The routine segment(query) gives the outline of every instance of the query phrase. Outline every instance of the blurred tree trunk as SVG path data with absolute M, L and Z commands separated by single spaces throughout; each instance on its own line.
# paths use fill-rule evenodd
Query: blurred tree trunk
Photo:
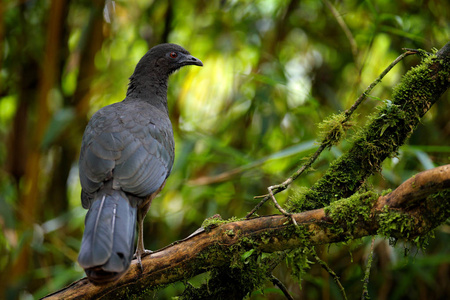
M 86 124 L 86 117 L 89 107 L 89 101 L 91 97 L 92 87 L 92 83 L 97 73 L 95 66 L 95 56 L 102 46 L 104 39 L 103 16 L 102 12 L 103 4 L 103 0 L 97 0 L 92 2 L 91 6 L 90 17 L 79 47 L 79 70 L 77 80 L 76 89 L 72 97 L 66 97 L 64 104 L 66 108 L 74 108 L 75 117 L 55 142 L 59 145 L 54 158 L 54 169 L 52 173 L 48 194 L 49 202 L 53 210 L 53 215 L 58 215 L 66 211 L 68 206 L 67 199 L 67 181 L 73 162 L 77 160 L 78 149 L 80 140 Z
M 3 282 L 7 287 L 18 282 L 18 278 L 23 277 L 31 267 L 33 256 L 30 247 L 34 223 L 39 223 L 49 215 L 54 216 L 66 210 L 67 206 L 67 179 L 72 164 L 78 152 L 78 146 L 86 121 L 85 117 L 89 106 L 90 91 L 92 80 L 96 74 L 94 59 L 104 40 L 103 27 L 103 0 L 96 0 L 91 5 L 91 16 L 85 31 L 84 42 L 80 48 L 80 63 L 76 90 L 71 101 L 64 101 L 65 108 L 74 107 L 77 116 L 62 134 L 60 138 L 52 141 L 44 149 L 43 141 L 49 129 L 50 122 L 54 113 L 51 109 L 52 89 L 60 89 L 63 69 L 68 59 L 67 45 L 69 30 L 67 22 L 69 10 L 69 1 L 55 0 L 50 3 L 46 20 L 40 20 L 46 27 L 44 50 L 34 49 L 32 50 L 42 52 L 43 62 L 33 59 L 39 55 L 18 54 L 18 58 L 27 59 L 20 67 L 18 86 L 19 93 L 18 106 L 13 122 L 13 126 L 9 135 L 7 169 L 16 180 L 19 197 L 17 205 L 17 221 L 21 224 L 19 240 L 23 238 L 19 252 L 3 272 L 4 278 Z M 27 40 L 34 38 L 27 34 L 31 25 L 25 16 L 26 2 L 19 6 L 21 10 L 21 23 L 20 27 L 23 31 L 20 50 L 24 51 Z
M 4 28 L 5 26 L 4 22 L 0 22 L 0 68 L 1 70 L 3 66 L 4 48 L 4 40 L 5 32 Z M 0 20 L 4 20 L 4 14 L 5 10 L 4 3 L 2 0 L 0 3 Z M 0 95 L 2 95 L 3 89 L 1 81 L 0 84 Z
M 9 152 L 13 156 L 12 163 L 20 162 L 25 164 L 22 183 L 25 187 L 19 197 L 18 208 L 18 219 L 22 221 L 23 230 L 29 230 L 37 220 L 43 209 L 42 202 L 45 198 L 40 192 L 40 187 L 42 172 L 42 158 L 44 154 L 41 148 L 42 139 L 47 129 L 51 115 L 49 107 L 49 98 L 51 90 L 54 86 L 61 69 L 59 65 L 59 57 L 61 46 L 63 25 L 67 14 L 67 1 L 52 1 L 49 11 L 43 62 L 34 69 L 23 70 L 22 78 L 26 78 L 30 74 L 38 78 L 32 78 L 32 82 L 38 81 L 37 93 L 31 97 L 27 92 L 34 94 L 34 88 L 28 89 L 21 95 L 19 110 L 15 118 L 16 131 L 12 135 L 17 138 L 17 151 Z M 30 247 L 24 246 L 13 265 L 9 278 L 14 280 L 23 275 L 28 268 L 30 256 Z M 30 127 L 30 133 L 24 128 L 27 124 L 27 104 L 36 96 L 36 112 L 35 125 Z M 27 155 L 24 156 L 23 144 L 19 141 L 26 141 Z M 21 175 L 22 169 L 14 174 Z
M 163 43 L 167 43 L 169 40 L 169 35 L 172 29 L 172 26 L 171 26 L 173 18 L 173 5 L 172 0 L 168 0 L 167 2 L 167 6 L 166 13 L 164 19 L 164 25 L 165 23 L 163 34 L 162 32 L 161 42 Z
M 81 40 L 81 48 L 78 77 L 77 78 L 77 86 L 73 98 L 73 104 L 76 108 L 76 114 L 84 119 L 89 108 L 89 104 L 92 81 L 96 74 L 95 59 L 96 53 L 100 50 L 104 40 L 103 27 L 103 17 L 102 12 L 103 4 L 103 0 L 96 0 L 92 2 L 91 14 L 84 34 Z M 84 123 L 81 127 L 84 129 L 86 122 L 85 120 Z

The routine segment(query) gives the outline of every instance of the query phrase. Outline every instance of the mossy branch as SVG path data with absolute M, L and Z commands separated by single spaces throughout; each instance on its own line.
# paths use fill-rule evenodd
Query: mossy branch
M 284 215 L 268 216 L 225 223 L 218 219 L 219 226 L 212 223 L 206 228 L 181 241 L 153 253 L 142 260 L 143 272 L 141 272 L 135 260 L 127 273 L 118 281 L 97 287 L 84 278 L 59 291 L 49 295 L 44 299 L 117 299 L 141 294 L 146 291 L 155 289 L 177 281 L 185 281 L 198 274 L 222 267 L 241 269 L 250 260 L 263 260 L 264 253 L 271 253 L 300 247 L 338 242 L 370 235 L 382 234 L 391 237 L 406 237 L 412 241 L 418 236 L 424 235 L 450 217 L 450 164 L 420 173 L 404 183 L 388 195 L 378 197 L 375 193 L 366 193 L 337 201 L 325 208 L 294 214 L 298 227 L 294 226 Z
M 368 177 L 381 170 L 381 164 L 388 157 L 394 156 L 400 147 L 408 139 L 419 123 L 421 118 L 450 86 L 450 43 L 448 43 L 434 55 L 427 56 L 420 65 L 413 68 L 405 74 L 401 82 L 393 91 L 392 98 L 371 117 L 368 123 L 353 140 L 353 146 L 337 160 L 332 163 L 323 177 L 312 186 L 302 202 L 291 201 L 288 205 L 288 210 L 296 212 L 323 207 L 335 200 L 353 195 L 359 189 Z
M 386 149 L 384 153 L 371 153 L 379 150 L 370 143 L 367 155 L 354 157 L 355 150 L 361 155 L 361 149 L 366 149 L 367 144 L 357 144 L 347 153 L 346 160 L 337 161 L 333 165 L 336 169 L 330 168 L 321 181 L 314 185 L 310 194 L 305 195 L 306 203 L 288 203 L 288 209 L 295 212 L 322 207 L 330 203 L 332 197 L 337 198 L 348 196 L 357 190 L 367 177 L 379 170 L 381 162 L 388 156 L 394 154 L 410 135 L 420 119 L 427 110 L 423 110 L 415 116 L 413 112 L 409 119 L 412 121 L 406 134 L 392 133 L 399 136 L 394 138 L 399 142 Z M 247 214 L 247 218 L 251 217 L 268 199 L 272 199 L 279 211 L 288 216 L 288 214 L 277 202 L 274 195 L 284 190 L 312 165 L 319 156 L 325 149 L 337 144 L 345 134 L 348 128 L 352 127 L 350 119 L 354 112 L 367 97 L 373 89 L 395 65 L 407 56 L 418 53 L 423 56 L 424 51 L 404 48 L 405 52 L 396 58 L 364 91 L 350 108 L 341 114 L 332 116 L 321 124 L 320 145 L 314 154 L 293 174 L 280 184 L 268 187 L 269 194 L 255 197 L 263 199 Z M 426 93 L 430 90 L 434 92 L 426 99 L 422 99 L 428 108 L 433 104 L 448 87 L 450 83 L 448 79 L 450 50 L 450 42 L 438 52 L 434 61 L 431 57 L 419 66 L 407 73 L 402 83 L 397 86 L 397 98 L 393 105 L 391 100 L 386 112 L 397 112 L 397 114 L 387 114 L 383 110 L 373 118 L 386 116 L 381 128 L 381 137 L 387 128 L 396 126 L 398 122 L 395 118 L 404 118 L 408 116 L 402 112 L 410 108 L 404 105 L 401 110 L 394 110 L 401 104 L 418 97 L 422 97 L 420 93 L 410 95 L 402 93 L 405 88 L 413 89 L 414 87 L 407 78 L 424 80 L 433 83 L 437 79 L 443 85 L 439 88 L 429 83 Z M 347 161 L 356 159 L 360 162 L 365 160 L 369 163 L 371 168 L 366 168 L 366 172 L 358 177 L 351 177 L 358 172 L 358 164 L 347 180 L 340 176 L 334 176 L 334 171 L 340 167 L 344 166 L 346 172 L 351 164 L 347 165 Z M 341 182 L 341 186 L 349 185 L 354 188 L 339 194 L 327 188 L 328 179 L 328 175 Z M 371 142 L 372 138 L 369 133 L 372 133 L 375 125 L 375 129 L 379 129 L 379 125 L 372 122 L 363 129 L 360 135 L 360 139 Z M 431 69 L 440 70 L 432 76 L 428 74 Z M 377 162 L 371 163 L 371 156 L 377 158 L 381 155 Z M 381 140 L 389 141 L 388 132 Z M 439 68 L 435 67 L 437 61 Z M 375 130 L 376 135 L 379 130 Z

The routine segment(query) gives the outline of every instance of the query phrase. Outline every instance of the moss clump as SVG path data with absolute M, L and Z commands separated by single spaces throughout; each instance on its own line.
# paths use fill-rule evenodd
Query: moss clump
M 346 116 L 344 112 L 339 114 L 333 114 L 323 121 L 318 125 L 319 130 L 318 139 L 321 143 L 323 143 L 328 147 L 338 144 L 345 135 L 348 129 L 352 127 L 353 123 L 347 120 L 346 122 Z
M 309 240 L 312 233 L 308 230 L 307 226 L 298 225 L 300 226 L 292 226 L 293 230 L 287 233 L 287 238 L 294 236 L 301 241 L 302 246 L 296 249 L 286 252 L 286 263 L 290 266 L 292 271 L 291 274 L 296 281 L 300 284 L 304 274 L 306 274 L 310 266 L 313 262 L 309 261 L 308 257 L 316 252 L 315 251 Z
M 392 192 L 392 189 L 388 189 L 386 190 L 385 190 L 381 192 L 381 196 L 384 196 Z
M 386 206 L 385 206 L 382 213 L 379 214 L 378 218 L 378 222 L 380 226 L 379 230 L 376 232 L 380 235 L 396 239 L 403 238 L 409 240 L 413 232 L 418 232 L 415 230 L 419 224 L 418 225 L 417 220 L 413 219 L 411 215 L 400 211 L 391 210 Z
M 289 252 L 286 257 L 287 264 L 291 267 L 292 273 L 293 278 L 297 280 L 300 285 L 302 279 L 307 272 L 313 262 L 308 260 L 308 257 L 315 253 L 314 247 L 310 246 L 308 247 L 302 247 Z
M 212 269 L 210 272 L 210 277 L 207 282 L 196 288 L 191 285 L 188 285 L 180 298 L 183 299 L 241 299 L 260 287 L 269 279 L 270 270 L 270 263 L 272 259 L 272 255 L 260 252 L 252 248 L 243 247 L 242 245 L 235 245 L 224 251 L 233 252 L 233 259 L 230 264 L 222 267 Z
M 359 224 L 366 223 L 371 221 L 371 209 L 374 202 L 379 198 L 378 194 L 372 191 L 368 191 L 363 193 L 358 193 L 346 199 L 345 199 L 331 203 L 328 207 L 325 207 L 325 213 L 332 219 L 334 223 L 340 225 L 330 228 L 331 231 L 339 234 L 344 232 L 348 232 L 348 239 L 353 239 L 353 233 L 360 228 Z
M 225 232 L 228 236 L 233 237 L 231 236 L 235 236 L 235 233 L 233 229 L 230 229 Z
M 204 220 L 201 226 L 203 228 L 207 231 L 220 225 L 235 222 L 240 220 L 242 220 L 236 217 L 231 217 L 230 219 L 224 220 L 222 219 L 220 215 L 217 214 Z
M 382 212 L 378 216 L 378 222 L 380 226 L 377 233 L 378 234 L 389 238 L 391 243 L 395 243 L 399 239 L 405 240 L 412 243 L 419 248 L 424 248 L 427 244 L 429 238 L 433 236 L 433 229 L 450 217 L 450 191 L 442 191 L 429 196 L 426 202 L 419 204 L 422 205 L 426 205 L 427 209 L 422 213 L 419 218 L 412 214 L 397 210 L 384 207 Z
M 386 206 L 383 210 L 383 212 L 379 214 L 378 221 L 380 227 L 377 232 L 378 235 L 384 236 L 389 238 L 389 243 L 394 246 L 398 240 L 403 240 L 410 243 L 423 250 L 428 244 L 429 238 L 433 236 L 432 230 L 419 235 L 418 228 L 423 225 L 418 219 L 411 215 L 400 211 L 391 210 Z
M 317 204 L 314 198 L 315 197 L 306 197 L 307 194 L 311 194 L 312 193 L 308 188 L 304 187 L 300 187 L 293 192 L 293 195 L 290 196 L 288 202 L 287 200 L 286 207 L 287 211 L 292 213 L 296 213 L 308 210 L 310 207 L 314 207 Z
M 446 221 L 446 219 L 448 223 L 450 216 L 450 190 L 444 190 L 429 196 L 428 199 L 430 200 L 427 205 L 428 209 L 424 215 L 428 220 L 432 220 L 433 222 L 432 226 L 437 226 L 442 223 Z

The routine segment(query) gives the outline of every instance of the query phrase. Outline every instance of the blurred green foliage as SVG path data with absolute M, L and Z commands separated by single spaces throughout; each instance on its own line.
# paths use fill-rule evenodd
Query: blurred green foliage
M 450 37 L 449 2 L 432 0 L 303 1 L 271 0 L 247 1 L 224 0 L 206 1 L 156 0 L 108 1 L 110 24 L 103 17 L 104 1 L 7 0 L 0 2 L 0 138 L 4 141 L 0 145 L 0 239 L 1 299 L 29 299 L 42 297 L 85 275 L 76 260 L 82 234 L 85 211 L 81 208 L 77 164 L 81 135 L 89 117 L 102 106 L 123 100 L 129 78 L 137 62 L 150 47 L 161 42 L 173 42 L 183 46 L 204 62 L 204 67 L 183 69 L 172 77 L 169 83 L 169 108 L 176 138 L 176 158 L 174 168 L 163 192 L 154 202 L 145 222 L 145 246 L 154 250 L 187 236 L 199 227 L 204 219 L 218 213 L 224 218 L 244 216 L 259 202 L 252 197 L 265 193 L 268 186 L 279 183 L 296 170 L 304 157 L 316 150 L 318 135 L 317 124 L 330 115 L 348 109 L 360 93 L 406 48 L 441 48 Z M 402 244 L 391 247 L 386 240 L 377 239 L 369 289 L 374 299 L 443 299 L 450 294 L 449 275 L 449 224 L 439 227 L 426 252 L 417 251 L 405 257 Z M 419 171 L 450 163 L 450 117 L 449 94 L 447 93 L 424 117 L 422 123 L 396 157 L 385 162 L 382 173 L 370 179 L 377 190 L 392 188 Z M 365 265 L 370 245 L 370 239 L 320 248 L 319 255 L 340 277 L 350 299 L 360 298 Z M 341 295 L 332 278 L 317 265 L 313 265 L 299 286 L 283 263 L 274 272 L 297 299 L 340 299 Z M 418 58 L 408 57 L 388 74 L 358 111 L 357 125 L 361 125 L 381 100 L 388 101 L 393 87 L 407 70 L 418 62 Z M 348 148 L 346 141 L 323 154 L 313 166 L 315 170 L 299 178 L 291 188 L 276 196 L 281 205 L 298 187 L 309 187 L 319 178 L 330 162 Z M 283 299 L 283 295 L 270 283 L 253 293 L 250 299 Z M 177 283 L 155 293 L 158 300 L 181 294 L 185 285 Z M 267 203 L 258 213 L 262 215 L 277 212 Z M 206 276 L 201 274 L 190 282 L 196 285 L 202 283 Z

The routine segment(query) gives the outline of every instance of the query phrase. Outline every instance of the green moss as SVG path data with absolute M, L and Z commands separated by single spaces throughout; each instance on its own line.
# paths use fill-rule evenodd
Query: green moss
M 394 209 L 390 209 L 386 206 L 379 215 L 378 220 L 380 227 L 377 233 L 383 236 L 389 237 L 391 243 L 395 243 L 399 239 L 409 242 L 418 247 L 423 249 L 428 244 L 428 240 L 433 237 L 433 229 L 441 224 L 450 217 L 450 191 L 446 190 L 428 196 L 426 204 L 422 203 L 421 205 L 426 205 L 427 209 L 421 214 L 421 218 L 419 219 L 410 214 L 405 213 Z M 421 219 L 425 221 L 424 223 Z
M 232 229 L 230 229 L 225 232 L 228 236 L 235 236 L 234 230 Z
M 399 211 L 390 210 L 387 205 L 385 206 L 382 213 L 379 214 L 378 221 L 380 227 L 377 233 L 384 236 L 388 237 L 397 238 L 395 239 L 401 238 L 410 239 L 410 232 L 415 232 L 414 228 L 418 225 L 410 215 Z
M 291 268 L 291 273 L 294 279 L 296 279 L 300 283 L 302 279 L 307 272 L 313 262 L 309 261 L 308 257 L 315 253 L 314 247 L 302 247 L 289 252 L 286 257 L 286 262 Z
M 222 259 L 227 262 L 223 266 L 214 268 L 210 270 L 210 277 L 208 281 L 197 288 L 190 286 L 187 287 L 181 298 L 184 299 L 240 299 L 244 297 L 267 282 L 274 266 L 273 263 L 279 257 L 280 253 L 273 253 L 269 254 L 260 251 L 258 246 L 262 243 L 268 244 L 273 236 L 269 232 L 262 236 L 260 241 L 250 237 L 240 237 L 236 244 L 226 246 L 218 245 L 209 248 L 207 254 L 203 254 L 199 257 L 200 261 L 204 259 L 212 260 L 210 259 L 218 260 Z M 302 226 L 296 227 L 292 225 L 286 234 L 290 239 L 293 235 L 303 240 L 305 245 L 309 234 L 306 227 Z M 232 221 L 233 220 L 224 221 L 214 218 L 213 222 L 205 226 L 214 226 Z M 298 253 L 294 258 L 298 260 L 296 270 L 300 270 L 304 262 Z M 225 233 L 229 235 L 239 233 L 232 230 L 226 230 Z
M 304 226 L 301 225 L 297 226 L 291 226 L 293 232 L 291 235 L 288 231 L 287 235 L 289 235 L 288 238 L 290 238 L 293 236 L 295 236 L 300 242 L 303 246 L 307 246 L 309 244 L 309 240 L 311 233 L 309 230 L 307 226 Z
M 346 199 L 345 199 L 331 203 L 328 207 L 325 207 L 325 213 L 332 219 L 334 223 L 340 225 L 330 228 L 333 233 L 339 234 L 344 232 L 348 232 L 348 239 L 353 239 L 352 233 L 356 231 L 361 223 L 366 223 L 371 221 L 371 209 L 374 202 L 379 198 L 378 194 L 372 191 L 368 191 L 363 193 L 358 193 Z
M 417 228 L 422 225 L 418 220 L 409 214 L 399 211 L 390 209 L 386 206 L 381 214 L 379 214 L 378 221 L 380 227 L 376 234 L 389 238 L 390 245 L 395 245 L 398 240 L 402 240 L 410 243 L 421 249 L 425 249 L 428 244 L 429 238 L 433 236 L 432 230 L 420 235 L 419 236 Z
M 307 188 L 305 187 L 301 187 L 295 190 L 294 190 L 292 195 L 290 196 L 288 202 L 287 200 L 286 207 L 287 211 L 291 212 L 292 213 L 301 212 L 306 210 L 310 207 L 312 207 L 316 205 L 316 201 L 312 199 L 314 197 L 306 197 L 307 194 L 312 192 Z
M 389 189 L 382 191 L 381 196 L 384 196 L 392 192 L 392 189 Z
M 181 298 L 182 299 L 241 299 L 264 284 L 268 279 L 270 273 L 268 269 L 271 255 L 260 252 L 254 248 L 249 248 L 249 244 L 253 244 L 248 238 L 241 243 L 232 246 L 226 249 L 221 248 L 222 255 L 228 256 L 232 256 L 230 263 L 222 267 L 212 269 L 210 273 L 210 278 L 197 289 L 191 285 L 187 286 Z
M 271 235 L 267 232 L 265 234 L 264 232 L 261 236 L 261 240 L 263 244 L 267 244 L 269 243 L 271 239 Z
M 286 262 L 291 269 L 291 275 L 300 283 L 302 279 L 306 273 L 312 263 L 308 258 L 315 251 L 313 247 L 310 242 L 310 237 L 312 233 L 308 230 L 310 229 L 306 226 L 301 225 L 297 226 L 291 226 L 289 230 L 284 234 L 284 238 L 288 239 L 295 238 L 299 240 L 302 246 L 292 250 L 284 252 L 286 255 Z
M 344 112 L 339 114 L 333 114 L 323 121 L 318 125 L 319 131 L 318 138 L 320 142 L 325 144 L 327 148 L 339 143 L 341 139 L 345 136 L 347 130 L 353 126 L 353 123 L 349 121 L 345 121 L 346 117 Z
M 235 222 L 241 220 L 243 220 L 242 219 L 235 217 L 231 217 L 230 219 L 224 220 L 219 216 L 221 215 L 215 215 L 213 216 L 208 218 L 204 220 L 201 226 L 202 227 L 208 232 L 209 230 L 218 226 L 224 224 Z

